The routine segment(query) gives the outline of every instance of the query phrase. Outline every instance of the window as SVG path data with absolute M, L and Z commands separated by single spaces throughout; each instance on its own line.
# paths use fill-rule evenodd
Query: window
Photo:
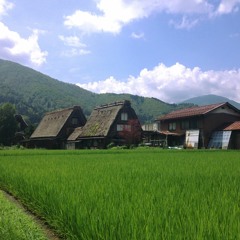
M 197 120 L 185 120 L 181 121 L 181 129 L 185 130 L 194 129 L 198 129 L 198 127 Z
M 124 130 L 131 131 L 131 125 L 124 125 Z
M 131 126 L 130 125 L 118 124 L 117 125 L 117 131 L 121 131 L 126 130 L 127 131 L 131 131 Z
M 125 125 L 121 124 L 118 124 L 117 127 L 117 131 L 123 131 L 123 126 Z
M 170 130 L 168 131 L 172 131 L 176 130 L 176 122 L 173 122 L 169 123 L 168 129 Z
M 127 113 L 121 113 L 121 120 L 123 121 L 127 121 L 128 120 L 128 116 Z

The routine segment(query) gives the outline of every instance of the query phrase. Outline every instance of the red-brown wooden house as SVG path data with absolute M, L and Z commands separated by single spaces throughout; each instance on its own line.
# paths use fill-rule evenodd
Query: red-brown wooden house
M 240 120 L 240 110 L 235 107 L 226 101 L 225 103 L 221 103 L 202 106 L 198 106 L 174 111 L 167 114 L 158 118 L 156 121 L 160 127 L 159 132 L 167 137 L 168 143 L 167 141 L 168 146 L 181 146 L 190 147 L 205 148 L 210 147 L 210 140 L 214 138 L 213 133 L 218 130 L 219 131 L 226 131 L 222 126 L 227 126 L 232 124 L 235 122 Z M 239 147 L 239 144 L 235 143 L 232 143 L 231 147 Z M 195 138 L 195 143 L 192 144 L 192 139 Z M 235 138 L 239 140 L 239 136 Z

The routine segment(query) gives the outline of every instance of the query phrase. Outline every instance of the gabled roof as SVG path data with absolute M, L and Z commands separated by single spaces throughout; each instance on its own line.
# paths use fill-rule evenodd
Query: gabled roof
M 240 121 L 235 121 L 237 122 L 234 122 L 224 128 L 223 130 L 229 131 L 240 130 Z
M 209 105 L 192 107 L 178 110 L 171 112 L 159 118 L 158 120 L 166 120 L 182 118 L 189 117 L 204 115 L 211 112 L 216 109 L 225 105 L 227 105 L 236 110 L 239 112 L 240 112 L 239 110 L 227 102 L 223 103 L 221 103 L 213 104 Z
M 35 138 L 44 138 L 57 137 L 63 127 L 73 112 L 74 111 L 79 111 L 79 114 L 80 112 L 82 119 L 86 121 L 85 117 L 82 112 L 82 110 L 80 106 L 74 106 L 74 107 L 55 111 L 46 113 L 34 132 L 33 133 L 30 138 L 32 139 Z
M 75 129 L 75 131 L 69 136 L 68 140 L 77 140 L 76 136 L 78 135 L 78 138 L 93 137 L 105 137 L 107 136 L 109 131 L 119 112 L 122 108 L 126 106 L 131 107 L 131 105 L 129 101 L 118 101 L 120 102 L 116 102 L 99 106 L 94 109 L 91 114 L 87 122 L 82 129 Z
M 83 127 L 77 127 L 79 128 L 75 128 L 72 134 L 69 136 L 67 140 L 69 141 L 73 141 L 77 139 L 80 134 L 81 134 L 82 130 Z

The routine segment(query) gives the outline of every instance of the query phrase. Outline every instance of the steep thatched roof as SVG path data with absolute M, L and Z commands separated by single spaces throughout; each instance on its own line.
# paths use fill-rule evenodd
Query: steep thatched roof
M 98 107 L 95 108 L 92 112 L 89 119 L 85 125 L 85 126 L 80 129 L 76 129 L 68 139 L 69 140 L 76 140 L 77 138 L 94 137 L 104 137 L 108 136 L 108 135 L 110 128 L 116 119 L 117 116 L 120 110 L 124 107 L 130 107 L 131 109 L 131 105 L 129 101 L 121 101 L 119 102 L 115 102 L 110 104 L 102 105 Z
M 75 129 L 73 133 L 69 136 L 68 141 L 73 141 L 77 139 L 78 137 L 78 135 L 79 137 L 82 131 L 83 127 L 79 127 Z
M 67 121 L 74 111 L 78 111 L 79 116 L 80 115 L 84 122 L 84 125 L 86 120 L 84 115 L 80 106 L 73 106 L 75 107 L 64 109 L 63 109 L 47 113 L 43 118 L 36 129 L 33 133 L 30 138 L 32 139 L 37 138 L 44 138 L 57 137 L 60 132 L 66 123 Z

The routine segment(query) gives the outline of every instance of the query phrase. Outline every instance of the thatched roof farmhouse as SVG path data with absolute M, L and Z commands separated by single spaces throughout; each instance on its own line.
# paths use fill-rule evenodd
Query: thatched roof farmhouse
M 130 101 L 120 101 L 112 103 L 99 106 L 94 109 L 91 115 L 86 124 L 82 127 L 76 128 L 74 132 L 69 136 L 68 141 L 68 148 L 105 148 L 108 144 L 112 143 L 116 145 L 121 145 L 125 144 L 131 136 L 132 143 L 139 143 L 142 130 L 136 114 L 134 110 L 131 106 Z M 126 138 L 127 134 L 124 137 L 123 134 L 124 130 L 130 134 Z
M 86 122 L 86 118 L 80 106 L 73 106 L 75 107 L 55 111 L 47 113 L 45 115 L 33 133 L 30 138 L 29 145 L 31 147 L 37 147 L 53 149 L 58 149 L 65 148 L 65 144 L 68 137 L 73 132 L 76 127 L 84 126 Z
M 240 149 L 240 110 L 227 102 L 176 110 L 158 118 L 151 129 L 143 132 L 137 116 L 129 101 L 125 100 L 99 106 L 93 110 L 87 121 L 80 106 L 76 106 L 71 108 L 63 109 L 47 113 L 43 118 L 29 140 L 25 142 L 28 147 L 33 147 L 53 149 L 65 149 L 106 148 L 110 145 L 116 146 L 123 145 L 136 145 L 142 141 L 147 144 L 154 146 L 180 147 L 195 148 L 229 148 Z

